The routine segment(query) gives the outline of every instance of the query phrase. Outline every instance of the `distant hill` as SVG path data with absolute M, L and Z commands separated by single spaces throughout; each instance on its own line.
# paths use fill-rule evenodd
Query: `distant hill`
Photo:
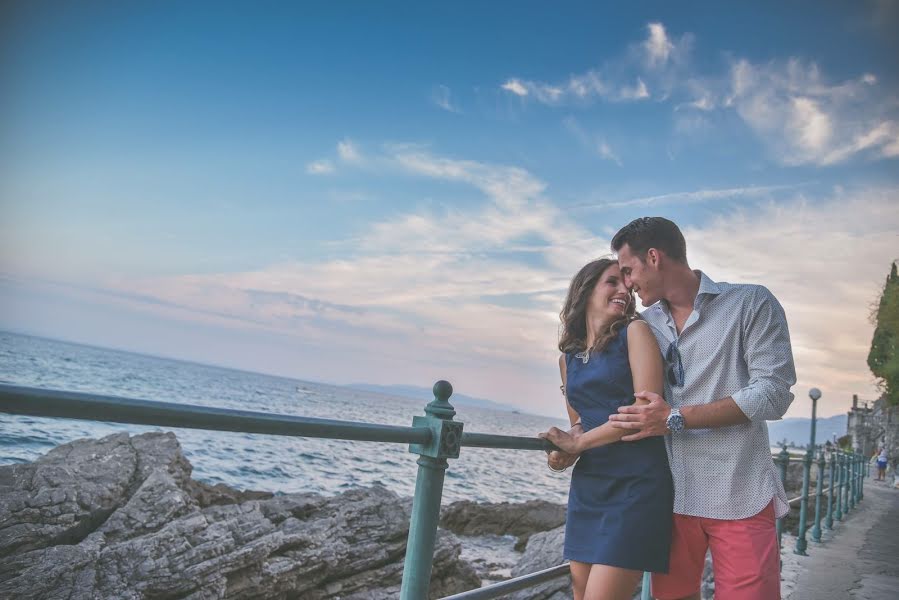
M 380 385 L 360 383 L 344 386 L 354 389 L 389 395 L 412 398 L 426 403 L 433 399 L 433 390 L 429 388 L 407 385 Z M 458 394 L 454 392 L 450 399 L 450 404 L 511 412 L 520 412 L 517 407 L 484 399 Z
M 805 447 L 809 442 L 811 418 L 789 418 L 781 421 L 768 421 L 769 437 L 772 445 L 775 445 L 785 438 L 791 445 Z M 816 443 L 822 443 L 828 440 L 832 440 L 835 433 L 837 438 L 847 435 L 847 414 L 842 414 L 827 418 L 817 420 L 816 431 Z

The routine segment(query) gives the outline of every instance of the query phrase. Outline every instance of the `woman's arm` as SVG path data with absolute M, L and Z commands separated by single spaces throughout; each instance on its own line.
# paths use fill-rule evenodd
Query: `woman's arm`
M 628 357 L 632 375 L 633 386 L 636 393 L 652 392 L 663 395 L 663 363 L 656 339 L 649 327 L 644 321 L 638 320 L 629 324 L 627 333 L 628 345 Z M 579 436 L 575 437 L 556 428 L 552 428 L 539 436 L 548 440 L 567 453 L 578 454 L 588 449 L 613 443 L 634 432 L 613 427 L 609 421 Z M 646 399 L 637 398 L 635 404 L 648 404 Z
M 583 430 L 580 424 L 580 417 L 568 402 L 566 389 L 567 383 L 567 371 L 565 359 L 565 354 L 559 356 L 560 377 L 562 382 L 561 389 L 565 403 L 571 426 L 568 433 L 574 436 L 582 435 Z M 557 471 L 563 470 L 572 465 L 577 461 L 578 455 L 555 450 L 548 453 L 547 460 L 549 467 Z

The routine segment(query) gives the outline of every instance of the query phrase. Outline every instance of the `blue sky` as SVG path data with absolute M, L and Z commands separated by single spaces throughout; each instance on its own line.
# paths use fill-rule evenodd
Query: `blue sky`
M 797 396 L 818 385 L 824 415 L 844 411 L 852 395 L 876 396 L 864 360 L 870 339 L 869 306 L 899 249 L 899 85 L 896 1 L 848 3 L 792 2 L 731 5 L 668 3 L 599 7 L 594 3 L 455 3 L 446 6 L 394 3 L 312 3 L 33 2 L 4 5 L 0 54 L 0 328 L 323 381 L 419 384 L 446 377 L 461 391 L 548 414 L 561 414 L 554 349 L 560 307 L 569 278 L 585 261 L 606 253 L 615 229 L 636 217 L 654 213 L 674 219 L 685 231 L 691 265 L 720 280 L 766 283 L 782 300 L 790 321 L 799 373 Z M 797 402 L 789 416 L 805 416 L 808 403 Z

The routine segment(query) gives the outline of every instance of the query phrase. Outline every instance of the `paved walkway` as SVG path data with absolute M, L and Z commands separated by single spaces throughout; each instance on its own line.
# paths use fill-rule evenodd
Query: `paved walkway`
M 836 524 L 833 532 L 825 532 L 822 543 L 808 542 L 808 556 L 793 555 L 795 540 L 792 536 L 784 536 L 782 593 L 785 600 L 896 600 L 899 596 L 899 489 L 894 489 L 872 479 L 866 479 L 864 489 L 865 498 L 848 517 Z

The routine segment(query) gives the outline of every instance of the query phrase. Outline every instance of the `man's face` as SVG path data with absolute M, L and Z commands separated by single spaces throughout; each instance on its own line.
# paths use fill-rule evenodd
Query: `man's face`
M 651 268 L 632 252 L 629 245 L 625 244 L 618 252 L 618 262 L 625 285 L 639 295 L 641 302 L 644 307 L 650 306 L 659 300 L 658 291 L 654 291 L 658 277 L 657 271 Z

